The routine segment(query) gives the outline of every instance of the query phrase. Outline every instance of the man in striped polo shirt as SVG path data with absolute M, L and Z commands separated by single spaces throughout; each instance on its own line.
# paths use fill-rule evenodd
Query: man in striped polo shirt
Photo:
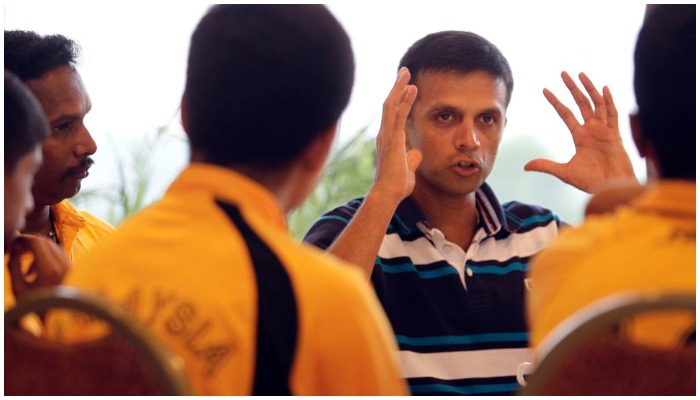
M 402 58 L 397 80 L 384 105 L 383 120 L 377 139 L 377 167 L 375 183 L 365 197 L 354 200 L 325 214 L 312 226 L 305 240 L 360 266 L 370 278 L 393 327 L 400 350 L 403 371 L 413 394 L 509 394 L 518 389 L 515 377 L 517 365 L 530 358 L 524 308 L 526 266 L 530 258 L 555 239 L 561 224 L 555 213 L 539 207 L 516 202 L 501 204 L 485 181 L 493 167 L 504 128 L 513 85 L 512 74 L 507 60 L 493 44 L 474 33 L 450 31 L 431 34 L 416 42 Z M 544 93 L 574 135 L 577 153 L 566 165 L 545 160 L 530 161 L 525 169 L 550 173 L 587 192 L 609 177 L 633 176 L 631 163 L 621 143 L 613 101 L 607 88 L 600 94 L 584 74 L 580 78 L 589 95 L 590 101 L 567 74 L 561 75 L 581 109 L 585 122 L 582 126 L 551 92 Z

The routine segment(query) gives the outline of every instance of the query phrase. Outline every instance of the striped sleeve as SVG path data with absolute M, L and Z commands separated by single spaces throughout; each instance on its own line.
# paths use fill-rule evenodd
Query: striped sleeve
M 303 239 L 303 241 L 313 245 L 323 250 L 328 249 L 335 240 L 345 228 L 353 217 L 365 198 L 357 198 L 324 214 L 315 221 Z

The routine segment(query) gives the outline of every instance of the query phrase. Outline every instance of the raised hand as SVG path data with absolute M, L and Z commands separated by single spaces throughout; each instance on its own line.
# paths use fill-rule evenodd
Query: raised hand
M 574 98 L 583 119 L 583 124 L 580 123 L 570 109 L 565 106 L 550 90 L 544 89 L 543 94 L 564 122 L 572 135 L 576 152 L 566 164 L 544 159 L 536 159 L 529 162 L 523 167 L 527 171 L 536 171 L 550 174 L 571 185 L 591 194 L 604 183 L 619 179 L 636 180 L 630 159 L 623 146 L 618 125 L 618 114 L 609 88 L 604 86 L 602 96 L 587 76 L 583 73 L 579 74 L 579 78 L 588 94 L 588 98 L 567 73 L 562 72 L 562 79 Z
M 12 289 L 18 301 L 29 292 L 41 288 L 59 285 L 71 267 L 71 263 L 63 250 L 51 241 L 31 235 L 20 235 L 12 243 L 8 265 L 11 277 Z M 32 261 L 27 271 L 22 269 L 22 260 L 31 255 Z
M 376 258 L 388 225 L 401 200 L 411 194 L 415 185 L 415 172 L 422 160 L 422 154 L 416 149 L 408 149 L 405 131 L 408 115 L 417 95 L 417 88 L 413 85 L 409 85 L 410 73 L 406 68 L 402 68 L 393 87 L 384 103 L 381 126 L 377 138 L 377 166 L 374 185 L 370 189 L 360 207 L 345 228 L 326 251 L 360 267 L 368 280 L 371 276 Z
M 422 159 L 420 151 L 416 149 L 407 149 L 405 130 L 407 119 L 417 95 L 417 88 L 413 85 L 409 85 L 410 73 L 406 68 L 402 68 L 399 73 L 396 82 L 384 103 L 381 126 L 377 138 L 377 163 L 375 181 L 371 191 L 378 193 L 383 197 L 397 204 L 411 193 L 415 185 L 415 172 Z

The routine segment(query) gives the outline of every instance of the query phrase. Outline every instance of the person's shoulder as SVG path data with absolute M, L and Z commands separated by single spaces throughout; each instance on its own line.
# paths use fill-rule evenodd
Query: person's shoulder
M 302 286 L 307 288 L 312 292 L 323 293 L 323 296 L 330 296 L 337 299 L 339 296 L 348 299 L 368 295 L 369 283 L 362 273 L 359 267 L 343 260 L 329 253 L 325 253 L 314 246 L 306 243 L 300 243 L 294 255 L 299 259 L 292 273 Z
M 107 221 L 101 219 L 87 211 L 81 210 L 79 212 L 86 222 L 89 227 L 96 232 L 104 234 L 109 234 L 115 231 L 115 227 Z
M 568 226 L 560 231 L 558 239 L 551 244 L 543 253 L 555 254 L 553 253 L 580 254 L 582 258 L 586 254 L 598 252 L 603 247 L 619 238 L 621 225 L 623 222 L 620 214 L 612 214 L 589 216 L 578 226 Z
M 316 219 L 305 235 L 303 241 L 314 245 L 322 249 L 327 249 L 339 234 L 350 222 L 364 201 L 364 197 L 360 197 L 354 199 L 343 205 L 338 206 L 328 211 Z
M 302 242 L 299 245 L 298 251 L 299 257 L 305 260 L 304 264 L 308 266 L 310 272 L 322 275 L 327 279 L 354 280 L 362 276 L 360 268 L 329 253 L 324 252 L 316 247 L 307 243 Z
M 635 181 L 627 182 L 608 185 L 595 193 L 588 202 L 585 208 L 585 216 L 589 215 L 608 214 L 613 212 L 620 207 L 627 205 L 646 191 L 647 187 L 639 184 Z
M 525 229 L 530 229 L 549 225 L 555 223 L 559 227 L 562 223 L 558 215 L 553 211 L 541 206 L 515 201 L 510 201 L 503 204 L 502 205 L 506 222 L 510 227 L 512 231 L 519 231 Z
M 342 218 L 348 221 L 353 217 L 364 201 L 364 197 L 360 197 L 353 199 L 344 204 L 335 207 L 326 212 L 318 218 L 322 220 L 329 218 Z
M 109 234 L 115 230 L 114 226 L 104 220 L 99 218 L 91 213 L 87 211 L 79 209 L 68 200 L 65 200 L 57 205 L 59 212 L 68 214 L 84 220 L 87 228 L 93 231 L 98 235 Z

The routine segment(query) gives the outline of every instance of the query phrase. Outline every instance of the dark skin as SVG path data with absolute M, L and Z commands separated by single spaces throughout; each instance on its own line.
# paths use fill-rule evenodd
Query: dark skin
M 79 74 L 68 66 L 61 66 L 37 78 L 25 82 L 27 86 L 37 98 L 48 120 L 51 130 L 49 137 L 42 143 L 43 164 L 35 176 L 32 190 L 35 206 L 34 210 L 27 215 L 26 224 L 22 232 L 37 235 L 46 236 L 50 230 L 50 206 L 72 197 L 79 192 L 82 180 L 87 177 L 92 161 L 90 157 L 96 152 L 97 147 L 83 120 L 93 106 Z
M 71 264 L 63 250 L 52 242 L 43 238 L 29 235 L 19 235 L 11 245 L 8 267 L 10 273 L 13 293 L 18 301 L 31 292 L 38 289 L 55 286 L 61 283 L 65 275 L 71 269 Z M 23 272 L 22 263 L 24 256 L 29 254 L 33 259 L 27 270 Z

